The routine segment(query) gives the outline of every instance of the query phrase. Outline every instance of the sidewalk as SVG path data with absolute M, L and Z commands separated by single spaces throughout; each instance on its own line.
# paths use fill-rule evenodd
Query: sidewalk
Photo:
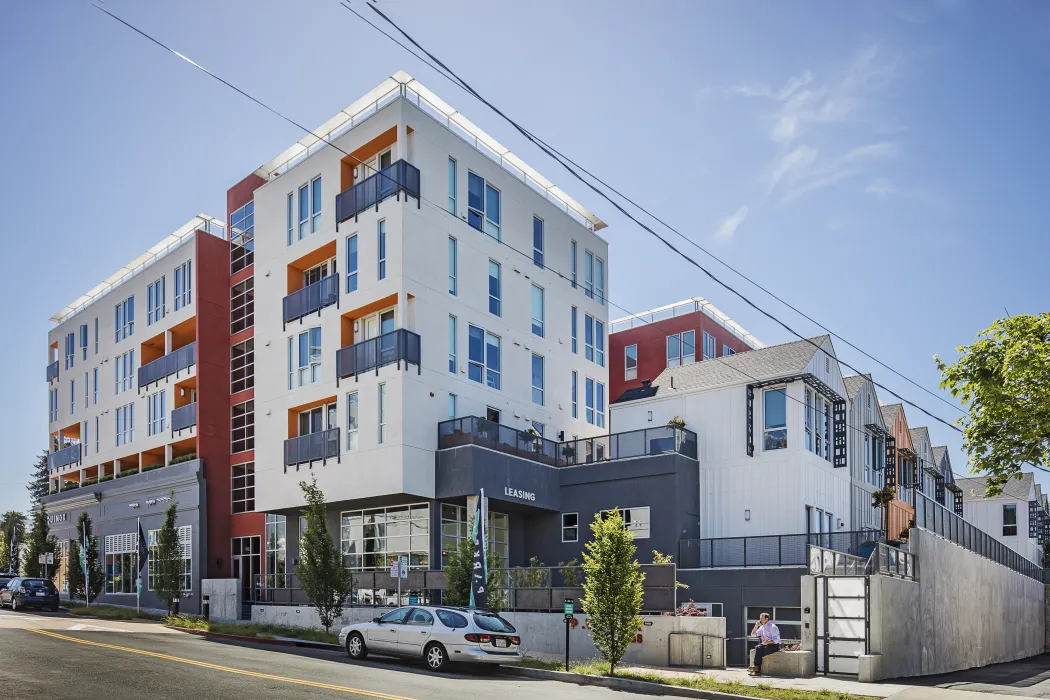
M 826 690 L 871 697 L 886 698 L 910 688 L 910 686 L 885 683 L 864 683 L 839 677 L 817 675 L 811 678 L 777 678 L 769 676 L 753 677 L 748 675 L 745 669 L 712 669 L 696 671 L 640 666 L 621 666 L 617 669 L 649 672 L 667 677 L 694 677 L 698 675 L 722 682 L 735 682 L 751 686 L 764 685 L 777 688 L 817 691 Z

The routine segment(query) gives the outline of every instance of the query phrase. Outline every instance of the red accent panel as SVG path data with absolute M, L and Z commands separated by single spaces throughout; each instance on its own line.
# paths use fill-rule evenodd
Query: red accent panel
M 254 450 L 249 450 L 247 451 L 237 453 L 230 456 L 230 461 L 231 465 L 237 465 L 255 461 Z
M 254 191 L 267 182 L 264 178 L 252 173 L 227 190 L 227 223 L 229 223 L 229 217 L 233 212 L 252 200 Z
M 243 513 L 230 516 L 230 537 L 237 537 L 257 535 L 261 537 L 265 537 L 265 513 L 260 513 L 253 512 L 249 513 Z M 265 568 L 265 556 L 263 565 Z
M 736 352 L 745 352 L 752 349 L 747 344 L 701 311 L 666 319 L 609 335 L 609 349 L 610 399 L 615 400 L 627 389 L 642 386 L 642 380 L 654 380 L 666 367 L 666 336 L 694 329 L 696 337 L 696 361 L 702 360 L 704 331 L 716 337 L 716 357 L 722 357 L 723 345 L 727 345 Z M 624 380 L 624 348 L 635 343 L 638 347 L 638 370 L 636 380 Z
M 230 395 L 230 405 L 231 407 L 254 399 L 254 387 L 240 392 Z
M 242 282 L 248 278 L 253 276 L 254 272 L 254 265 L 250 265 L 239 271 L 230 277 L 230 281 L 229 283 L 231 287 Z
M 237 344 L 254 337 L 254 327 L 243 330 L 231 336 L 229 334 L 229 317 L 227 317 L 227 336 L 229 339 L 229 345 L 231 346 Z M 226 290 L 227 305 L 227 309 L 229 309 L 229 303 L 230 291 L 228 287 Z

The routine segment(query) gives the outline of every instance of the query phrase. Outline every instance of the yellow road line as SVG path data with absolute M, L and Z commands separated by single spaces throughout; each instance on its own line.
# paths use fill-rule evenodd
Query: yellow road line
M 349 693 L 355 693 L 383 700 L 414 700 L 416 699 L 373 691 L 329 684 L 238 669 L 155 652 L 80 639 L 37 628 L 27 628 L 28 631 L 59 639 L 77 643 L 147 656 L 245 676 Z

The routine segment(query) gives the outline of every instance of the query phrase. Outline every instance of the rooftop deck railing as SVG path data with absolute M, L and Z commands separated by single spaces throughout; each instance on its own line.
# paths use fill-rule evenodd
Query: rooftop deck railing
M 637 327 L 646 326 L 662 320 L 701 311 L 709 318 L 732 334 L 753 348 L 763 347 L 762 343 L 756 338 L 741 328 L 710 303 L 696 299 L 691 299 L 683 302 L 641 313 L 612 321 L 609 325 L 609 333 L 615 333 Z
M 395 162 L 338 194 L 336 198 L 336 225 L 351 218 L 357 219 L 358 214 L 374 206 L 378 212 L 378 205 L 387 198 L 397 196 L 400 200 L 400 192 L 416 198 L 418 207 L 420 196 L 420 170 L 403 159 Z
M 421 339 L 419 335 L 406 329 L 395 330 L 354 344 L 338 350 L 336 356 L 337 379 L 355 376 L 374 369 L 378 375 L 378 368 L 391 364 L 397 363 L 399 368 L 402 361 L 407 364 L 415 364 L 419 369 L 421 361 Z
M 773 535 L 679 540 L 678 566 L 683 569 L 704 568 L 784 567 L 807 567 L 809 563 L 807 548 L 813 546 L 865 558 L 869 555 L 880 539 L 880 533 L 873 531 L 847 531 L 838 533 Z
M 288 295 L 283 298 L 283 324 L 299 319 L 333 304 L 338 304 L 339 298 L 339 275 L 334 274 L 323 277 L 318 281 L 308 285 Z
M 193 342 L 142 366 L 138 370 L 138 387 L 141 388 L 177 373 L 192 366 L 196 363 L 196 343 Z

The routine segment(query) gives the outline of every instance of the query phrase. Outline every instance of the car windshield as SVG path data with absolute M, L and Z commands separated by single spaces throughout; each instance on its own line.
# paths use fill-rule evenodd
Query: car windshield
M 0 577 L 0 588 L 2 588 L 6 587 L 8 583 L 12 580 L 10 577 Z
M 475 613 L 473 616 L 475 624 L 480 628 L 486 631 L 501 633 L 514 633 L 516 630 L 511 624 L 497 614 L 493 613 Z

